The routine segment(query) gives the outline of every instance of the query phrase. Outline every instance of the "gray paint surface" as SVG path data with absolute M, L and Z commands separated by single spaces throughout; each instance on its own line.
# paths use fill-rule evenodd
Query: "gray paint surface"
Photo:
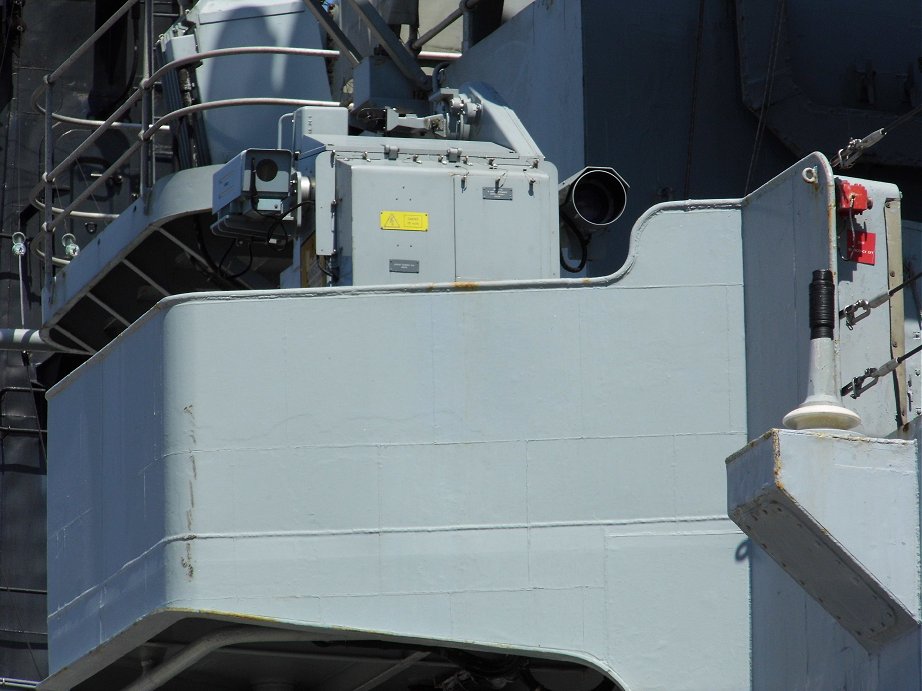
M 728 689 L 746 684 L 739 661 L 699 640 L 675 653 L 687 630 L 713 642 L 728 634 L 713 616 L 714 607 L 734 611 L 750 592 L 718 564 L 743 568 L 747 552 L 735 530 L 709 511 L 715 459 L 772 424 L 803 396 L 806 278 L 812 269 L 835 264 L 834 223 L 794 174 L 751 197 L 740 216 L 731 204 L 691 204 L 657 209 L 682 239 L 683 259 L 707 255 L 703 266 L 686 267 L 662 244 L 664 260 L 635 284 L 636 267 L 607 286 L 524 285 L 476 294 L 418 294 L 398 289 L 332 293 L 319 300 L 303 300 L 312 293 L 168 302 L 61 389 L 61 430 L 98 420 L 87 400 L 120 429 L 86 432 L 82 461 L 55 487 L 84 512 L 65 508 L 55 517 L 54 556 L 63 567 L 85 549 L 97 556 L 74 571 L 87 592 L 74 591 L 57 572 L 59 664 L 97 639 L 111 650 L 129 648 L 174 615 L 154 615 L 138 630 L 129 624 L 163 606 L 283 617 L 297 626 L 383 629 L 393 636 L 466 639 L 582 656 L 639 688 L 714 688 L 713 670 L 730 666 Z M 756 549 L 751 549 L 753 668 L 750 682 L 756 688 L 898 688 L 918 670 L 918 632 L 869 657 Z M 881 328 L 869 321 L 865 331 L 842 343 L 843 360 L 879 365 Z M 693 36 L 676 25 L 654 33 L 619 24 L 624 39 L 657 39 L 671 55 L 689 51 Z M 513 65 L 520 75 L 538 65 L 548 78 L 584 83 L 553 64 L 575 48 L 531 42 L 546 58 Z M 880 386 L 862 401 L 868 432 L 887 433 L 888 397 Z M 590 75 L 602 111 L 630 90 L 610 88 L 608 70 Z M 735 266 L 738 253 L 746 279 L 745 303 L 735 282 L 721 283 L 711 264 Z M 681 141 L 683 114 L 653 100 L 667 125 L 650 128 Z M 638 139 L 636 131 L 605 119 L 593 142 Z M 646 172 L 681 180 L 675 156 L 645 160 Z M 561 142 L 562 160 L 571 160 L 572 112 L 569 125 L 538 126 Z M 714 245 L 700 246 L 716 221 L 742 229 L 742 246 L 713 233 Z M 112 496 L 141 501 L 150 523 L 139 527 Z M 224 506 L 228 495 L 245 507 L 273 506 L 272 515 L 250 510 L 248 523 Z M 571 3 L 540 3 L 526 16 L 539 23 Z M 596 271 L 620 266 L 624 233 Z M 601 13 L 591 25 L 596 42 L 614 43 Z M 877 272 L 859 274 L 855 295 L 880 285 Z M 290 482 L 267 487 L 253 460 Z M 821 160 L 819 193 L 828 199 L 831 175 Z M 672 82 L 688 61 L 676 60 L 659 85 Z M 252 585 L 283 574 L 274 593 Z M 561 480 L 560 465 L 577 458 L 579 467 Z M 327 493 L 337 483 L 349 511 Z M 627 301 L 611 296 L 633 290 L 646 296 Z M 713 373 L 730 370 L 732 382 L 713 382 Z M 419 493 L 413 512 L 403 501 L 413 490 Z M 740 607 L 730 627 L 739 627 L 748 609 Z M 486 493 L 490 482 L 517 492 Z M 700 584 L 690 608 L 687 582 Z M 709 166 L 722 164 L 721 156 L 699 156 Z M 164 363 L 143 373 L 137 361 Z M 248 406 L 231 404 L 247 388 Z M 715 632 L 700 630 L 705 611 Z M 666 622 L 684 634 L 660 634 Z M 426 503 L 434 496 L 451 498 L 445 505 Z M 726 128 L 711 150 L 726 146 Z M 536 105 L 559 114 L 553 100 Z M 741 364 L 744 314 L 746 369 Z M 726 174 L 740 176 L 736 157 Z M 747 371 L 747 392 L 736 379 Z M 672 285 L 670 271 L 687 277 Z M 562 320 L 574 328 L 558 335 Z
M 225 48 L 252 46 L 275 46 L 319 49 L 325 47 L 319 25 L 300 1 L 278 0 L 260 3 L 256 6 L 247 0 L 212 0 L 197 3 L 186 19 L 196 24 L 194 31 L 199 52 Z M 195 71 L 201 102 L 248 97 L 270 97 L 282 94 L 310 100 L 330 100 L 330 92 L 323 58 L 276 55 L 243 55 L 222 57 L 205 61 Z M 275 145 L 278 119 L 291 110 L 283 106 L 252 106 L 219 109 L 204 113 L 211 163 L 224 163 L 245 148 L 270 148 Z
M 740 219 L 737 204 L 718 202 L 655 208 L 635 229 L 636 256 L 629 271 L 605 280 L 486 284 L 477 290 L 374 288 L 185 297 L 166 301 L 51 392 L 51 416 L 57 430 L 51 457 L 69 457 L 50 482 L 50 611 L 54 675 L 45 688 L 63 688 L 88 672 L 86 654 L 99 644 L 113 656 L 138 643 L 133 623 L 143 617 L 154 630 L 167 625 L 176 609 L 276 618 L 293 627 L 354 629 L 413 639 L 463 641 L 581 658 L 615 675 L 629 689 L 741 688 L 748 684 L 748 567 L 736 557 L 743 536 L 724 517 L 723 457 L 746 441 Z M 705 233 L 715 242 L 708 263 L 684 261 Z M 675 323 L 695 323 L 674 349 Z
M 624 217 L 611 232 L 594 239 L 588 275 L 604 275 L 620 268 L 626 256 L 630 224 L 653 204 L 672 199 L 743 196 L 800 159 L 769 129 L 760 134 L 759 117 L 743 104 L 737 8 L 724 0 L 678 3 L 584 1 L 533 3 L 449 68 L 448 77 L 455 84 L 472 79 L 488 80 L 512 104 L 549 159 L 557 165 L 562 179 L 585 165 L 611 165 L 632 184 Z M 908 109 L 903 88 L 916 89 L 915 42 L 899 40 L 918 23 L 919 6 L 911 0 L 897 0 L 875 12 L 875 20 L 852 41 L 842 41 L 864 9 L 856 6 L 798 0 L 785 0 L 784 47 L 790 61 L 778 65 L 778 84 L 791 70 L 798 85 L 821 108 L 799 115 L 798 126 L 824 136 L 808 145 L 830 156 L 847 144 L 847 136 L 862 137 Z M 919 219 L 918 176 L 883 156 L 884 166 L 860 161 L 854 175 L 897 183 L 906 194 L 904 216 Z M 865 131 L 862 119 L 853 119 L 845 140 L 830 144 L 822 125 L 830 112 L 850 113 L 845 108 L 859 109 L 874 121 Z M 769 16 L 769 22 L 751 19 L 759 39 L 769 45 L 779 1 L 752 5 Z M 861 73 L 871 69 L 878 100 L 862 103 Z M 902 151 L 914 150 L 911 128 L 894 131 L 893 141 L 909 135 Z M 750 68 L 756 80 L 765 81 L 767 67 L 761 63 Z
M 876 651 L 916 627 L 919 617 L 918 449 L 912 441 L 876 439 L 811 430 L 797 431 L 774 429 L 727 460 L 728 510 L 732 519 L 814 598 L 869 650 Z M 880 506 L 877 497 L 888 496 L 887 506 Z
M 557 166 L 562 180 L 583 167 L 584 129 L 582 109 L 583 96 L 581 33 L 582 22 L 579 2 L 536 2 L 529 5 L 497 31 L 469 49 L 462 60 L 452 64 L 446 71 L 449 85 L 455 86 L 472 81 L 484 81 L 492 85 L 512 107 L 542 151 Z

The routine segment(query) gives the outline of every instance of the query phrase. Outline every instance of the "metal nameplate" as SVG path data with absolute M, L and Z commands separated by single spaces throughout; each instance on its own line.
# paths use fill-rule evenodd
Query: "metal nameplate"
M 407 260 L 391 259 L 389 262 L 389 270 L 393 273 L 419 273 L 419 260 Z
M 506 200 L 510 201 L 513 200 L 513 189 L 508 187 L 482 187 L 483 195 L 483 199 L 488 200 Z

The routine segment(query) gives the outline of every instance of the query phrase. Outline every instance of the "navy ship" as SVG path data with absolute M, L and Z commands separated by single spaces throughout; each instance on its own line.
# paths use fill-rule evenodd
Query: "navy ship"
M 900 0 L 881 8 L 787 0 L 702 0 L 677 6 L 585 0 L 197 0 L 10 0 L 0 5 L 4 160 L 0 257 L 0 687 L 52 691 L 584 691 L 922 688 L 919 431 L 922 414 L 922 85 L 918 4 Z

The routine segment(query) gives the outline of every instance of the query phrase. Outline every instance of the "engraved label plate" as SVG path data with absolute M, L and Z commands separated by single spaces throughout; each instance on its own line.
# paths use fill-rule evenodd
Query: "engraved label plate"
M 389 262 L 389 271 L 393 273 L 419 273 L 419 260 L 413 260 L 391 259 Z
M 513 198 L 513 189 L 509 187 L 482 187 L 483 195 L 483 199 L 488 200 L 506 200 L 511 201 Z

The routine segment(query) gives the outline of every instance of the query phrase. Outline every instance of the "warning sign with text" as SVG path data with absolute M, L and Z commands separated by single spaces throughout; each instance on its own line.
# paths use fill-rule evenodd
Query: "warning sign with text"
M 874 265 L 876 261 L 876 235 L 873 233 L 861 231 L 848 232 L 846 248 L 846 259 L 858 263 Z
M 380 213 L 380 228 L 386 230 L 411 231 L 428 231 L 428 213 L 420 212 L 397 211 L 385 210 Z

